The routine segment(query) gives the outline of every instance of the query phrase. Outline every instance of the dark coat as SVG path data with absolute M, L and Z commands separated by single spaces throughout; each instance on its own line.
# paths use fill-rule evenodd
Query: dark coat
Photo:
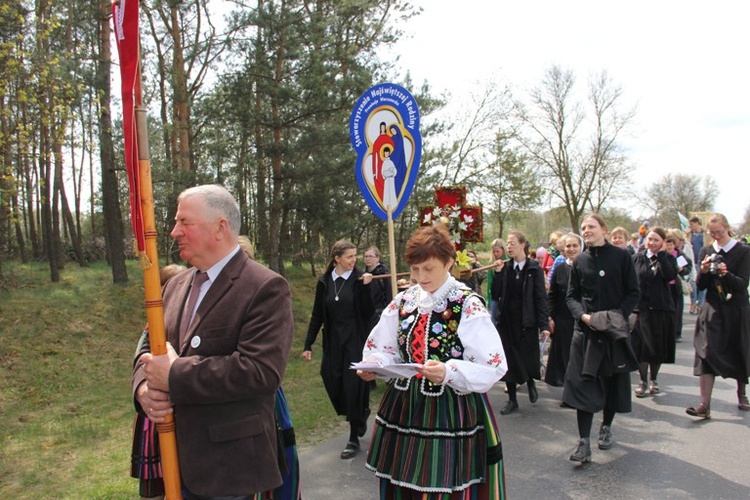
M 563 385 L 565 372 L 569 361 L 570 351 L 574 327 L 574 320 L 567 305 L 566 298 L 571 266 L 564 262 L 557 266 L 551 276 L 550 286 L 548 294 L 548 304 L 549 314 L 555 323 L 555 330 L 551 338 L 551 344 L 544 377 L 547 384 L 558 387 Z
M 628 318 L 638 302 L 639 288 L 632 258 L 628 252 L 605 242 L 604 246 L 588 248 L 574 260 L 567 293 L 567 303 L 576 323 L 564 385 L 563 402 L 573 408 L 593 413 L 605 408 L 617 412 L 631 412 L 631 393 L 629 373 L 612 371 L 614 356 L 607 348 L 607 360 L 601 365 L 595 375 L 584 368 L 586 354 L 592 342 L 607 345 L 604 337 L 581 321 L 581 316 L 601 311 L 619 310 L 623 318 Z
M 640 295 L 637 310 L 638 314 L 633 332 L 633 345 L 640 362 L 659 363 L 675 363 L 675 334 L 676 304 L 675 299 L 682 300 L 681 284 L 677 281 L 677 262 L 673 255 L 665 251 L 658 252 L 652 262 L 645 250 L 637 253 L 633 258 L 640 287 Z M 675 297 L 675 286 L 669 283 L 677 282 L 679 296 Z
M 607 242 L 602 247 L 589 247 L 574 260 L 566 300 L 571 313 L 580 326 L 585 326 L 580 321 L 581 315 L 603 310 L 620 309 L 624 317 L 628 318 L 638 303 L 639 295 L 639 286 L 631 256 L 626 250 L 618 248 Z
M 750 248 L 738 241 L 732 249 L 722 256 L 729 272 L 723 277 L 699 271 L 696 281 L 699 290 L 706 290 L 705 302 L 696 322 L 694 342 L 695 352 L 695 361 L 694 374 L 712 373 L 727 378 L 734 378 L 741 382 L 746 382 L 750 371 L 750 305 L 748 301 L 748 282 L 750 278 Z M 705 257 L 717 253 L 712 245 L 701 249 L 697 267 Z
M 318 280 L 313 309 L 305 342 L 305 350 L 310 350 L 321 328 L 323 332 L 323 353 L 320 373 L 330 400 L 337 414 L 346 416 L 349 421 L 366 421 L 369 402 L 369 384 L 357 376 L 355 371 L 348 368 L 351 363 L 361 361 L 363 348 L 369 334 L 371 321 L 374 310 L 374 306 L 369 287 L 364 285 L 360 279 L 362 273 L 355 268 L 346 282 L 352 281 L 353 311 L 344 321 L 339 317 L 334 318 L 326 305 L 331 281 L 331 269 Z
M 282 483 L 274 408 L 275 395 L 283 377 L 293 337 L 293 320 L 289 285 L 284 278 L 248 258 L 244 252 L 239 251 L 230 260 L 211 285 L 196 311 L 184 344 L 169 373 L 170 397 L 175 409 L 176 436 L 182 482 L 191 492 L 198 495 L 243 495 L 273 489 Z M 164 288 L 164 317 L 167 340 L 174 346 L 180 346 L 179 325 L 195 269 L 193 268 L 171 279 Z M 133 380 L 133 393 L 145 379 L 141 362 L 136 362 Z M 137 411 L 142 411 L 136 400 Z
M 627 373 L 638 369 L 638 362 L 629 341 L 629 324 L 627 319 L 623 317 L 619 310 L 592 312 L 590 328 L 595 333 L 587 344 L 583 363 L 582 376 L 586 378 L 595 379 L 600 376 L 609 376 L 615 373 Z
M 374 304 L 369 288 L 364 286 L 360 279 L 362 272 L 355 268 L 352 272 L 350 279 L 354 279 L 354 302 L 356 321 L 350 331 L 361 344 L 360 353 L 369 334 L 370 319 L 374 311 Z M 327 325 L 330 321 L 326 308 L 325 301 L 332 270 L 328 270 L 317 282 L 313 308 L 307 334 L 304 345 L 304 350 L 311 350 L 319 332 L 322 326 L 323 334 L 323 350 L 326 351 L 328 347 L 326 335 Z
M 496 325 L 504 348 L 508 365 L 508 370 L 502 380 L 511 383 L 523 383 L 531 379 L 541 379 L 541 366 L 539 348 L 539 330 L 548 330 L 548 320 L 546 290 L 544 283 L 544 271 L 536 261 L 527 258 L 524 268 L 521 272 L 521 297 L 510 297 L 510 290 L 515 287 L 516 279 L 513 260 L 507 261 L 500 273 L 496 274 L 492 284 L 494 296 L 499 297 L 498 309 L 499 319 Z M 511 303 L 518 304 L 520 298 L 521 312 L 520 328 L 513 320 L 518 315 L 510 313 Z
M 392 286 L 390 278 L 385 278 L 372 281 L 369 287 L 374 305 L 374 312 L 369 327 L 371 329 L 377 324 L 383 311 L 392 300 L 393 296 Z M 369 272 L 374 276 L 389 275 L 390 271 L 384 263 L 380 262 Z
M 522 297 L 522 327 L 527 328 L 535 328 L 543 331 L 548 329 L 548 311 L 544 272 L 539 264 L 531 259 L 527 259 L 523 271 L 524 277 Z M 492 297 L 499 299 L 499 310 L 502 311 L 506 301 L 508 284 L 510 279 L 514 279 L 513 260 L 508 260 L 500 273 L 496 273 L 492 283 Z
M 648 257 L 646 251 L 636 253 L 633 259 L 639 284 L 640 295 L 637 310 L 647 309 L 656 310 L 674 311 L 675 307 L 669 282 L 677 278 L 677 265 L 676 258 L 665 251 L 658 252 L 654 262 Z

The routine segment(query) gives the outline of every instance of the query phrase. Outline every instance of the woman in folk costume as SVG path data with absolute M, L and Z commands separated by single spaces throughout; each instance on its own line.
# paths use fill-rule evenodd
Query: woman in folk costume
M 642 398 L 659 392 L 657 377 L 662 363 L 675 363 L 675 306 L 670 284 L 677 277 L 677 263 L 675 257 L 666 250 L 667 233 L 662 227 L 653 227 L 647 235 L 645 242 L 645 251 L 637 253 L 633 258 L 640 289 L 640 296 L 636 311 L 637 317 L 633 334 L 633 346 L 639 361 L 640 384 L 635 391 L 636 397 Z
M 576 322 L 563 391 L 563 403 L 577 410 L 579 443 L 570 460 L 585 463 L 591 460 L 590 436 L 594 413 L 603 410 L 603 422 L 599 432 L 598 447 L 606 450 L 613 446 L 611 427 L 615 414 L 630 412 L 632 408 L 630 373 L 639 367 L 630 344 L 628 319 L 638 302 L 639 290 L 634 264 L 628 251 L 611 245 L 606 239 L 607 226 L 603 218 L 597 214 L 589 214 L 582 219 L 581 232 L 587 249 L 573 261 L 567 295 L 568 306 Z
M 398 294 L 383 313 L 379 322 L 370 334 L 362 354 L 363 362 L 384 366 L 399 363 L 415 363 L 419 364 L 413 377 L 391 379 L 381 400 L 366 466 L 380 478 L 380 499 L 505 499 L 502 451 L 496 424 L 486 393 L 506 372 L 505 354 L 482 298 L 450 275 L 456 252 L 445 226 L 438 225 L 418 229 L 407 242 L 405 258 L 417 284 Z M 358 375 L 368 382 L 376 377 L 373 372 L 359 370 Z
M 540 331 L 544 336 L 549 336 L 548 325 L 547 294 L 545 284 L 544 271 L 536 261 L 527 257 L 527 239 L 520 231 L 511 231 L 507 238 L 507 247 L 511 260 L 506 262 L 499 261 L 495 264 L 502 269 L 493 282 L 493 297 L 499 297 L 499 319 L 497 329 L 508 359 L 508 370 L 503 379 L 506 383 L 509 400 L 500 412 L 504 416 L 519 409 L 516 393 L 518 384 L 527 383 L 530 402 L 535 404 L 539 396 L 534 382 L 541 379 L 541 369 L 539 339 Z
M 724 215 L 716 213 L 709 217 L 707 227 L 710 236 L 714 239 L 713 243 L 702 248 L 697 262 L 698 272 L 696 283 L 698 289 L 706 291 L 705 300 L 696 322 L 694 342 L 695 351 L 694 374 L 700 377 L 700 403 L 685 410 L 690 415 L 706 419 L 710 418 L 710 404 L 716 375 L 737 380 L 738 410 L 750 411 L 746 390 L 750 360 L 750 304 L 748 298 L 748 283 L 750 279 L 750 247 L 733 238 L 729 223 Z
M 339 240 L 333 246 L 332 259 L 325 273 L 317 282 L 314 304 L 302 355 L 309 362 L 312 358 L 312 346 L 323 327 L 323 354 L 321 364 L 321 375 L 329 398 L 337 414 L 345 416 L 350 426 L 350 434 L 348 442 L 341 454 L 342 459 L 352 459 L 360 450 L 359 438 L 365 436 L 369 412 L 369 384 L 364 383 L 350 368 L 351 363 L 359 360 L 368 332 L 374 308 L 373 300 L 369 288 L 373 275 L 356 270 L 357 250 L 354 244 L 346 240 Z
M 582 239 L 578 235 L 571 233 L 560 237 L 563 242 L 563 251 L 566 261 L 555 269 L 547 296 L 550 319 L 549 324 L 551 339 L 551 344 L 545 372 L 545 381 L 549 386 L 562 387 L 564 383 L 564 377 L 569 358 L 574 326 L 574 320 L 566 301 L 567 290 L 573 261 L 582 251 Z

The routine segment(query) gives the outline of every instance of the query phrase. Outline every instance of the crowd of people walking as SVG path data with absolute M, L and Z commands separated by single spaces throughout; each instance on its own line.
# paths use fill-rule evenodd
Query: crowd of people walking
M 490 265 L 481 267 L 477 253 L 470 250 L 470 275 L 453 273 L 458 256 L 450 232 L 440 224 L 418 228 L 408 240 L 404 254 L 412 278 L 395 291 L 377 246 L 364 250 L 364 271 L 357 269 L 358 251 L 348 239 L 334 243 L 330 262 L 317 283 L 302 358 L 313 361 L 313 347 L 322 331 L 321 380 L 335 412 L 349 422 L 349 438 L 339 457 L 347 461 L 360 453 L 360 439 L 367 435 L 371 411 L 370 390 L 378 377 L 387 381 L 370 434 L 365 466 L 378 477 L 380 499 L 499 499 L 505 497 L 504 455 L 497 422 L 487 391 L 503 380 L 508 399 L 498 412 L 504 417 L 520 411 L 517 390 L 524 385 L 532 408 L 539 398 L 538 381 L 562 389 L 560 407 L 575 410 L 578 440 L 569 459 L 580 464 L 592 461 L 591 434 L 596 413 L 603 413 L 595 442 L 600 451 L 615 446 L 614 416 L 632 411 L 632 396 L 644 398 L 661 393 L 658 377 L 662 364 L 675 363 L 685 297 L 690 296 L 690 313 L 696 315 L 694 373 L 698 378 L 699 401 L 685 410 L 692 417 L 709 420 L 715 376 L 736 379 L 738 411 L 750 411 L 746 388 L 750 366 L 750 247 L 735 239 L 725 216 L 716 213 L 707 218 L 704 232 L 699 218 L 691 219 L 688 233 L 644 223 L 637 234 L 618 226 L 611 230 L 599 214 L 584 215 L 578 233 L 552 232 L 549 243 L 532 250 L 526 235 L 516 230 L 492 242 Z M 178 240 L 182 257 L 195 267 L 179 270 L 166 286 L 168 354 L 152 357 L 145 333 L 134 362 L 133 393 L 137 414 L 133 447 L 133 476 L 141 479 L 141 495 L 154 498 L 163 493 L 156 425 L 179 411 L 177 431 L 185 498 L 299 499 L 299 472 L 291 418 L 280 384 L 291 342 L 290 290 L 283 279 L 254 263 L 250 243 L 238 237 L 237 204 L 222 187 L 200 186 L 181 194 L 173 236 Z M 198 454 L 220 463 L 232 463 L 232 479 L 224 481 L 191 466 Z M 263 443 L 253 445 L 252 432 L 263 433 Z M 220 336 L 223 323 L 231 330 L 232 339 Z M 242 284 L 242 290 L 232 288 L 233 279 Z

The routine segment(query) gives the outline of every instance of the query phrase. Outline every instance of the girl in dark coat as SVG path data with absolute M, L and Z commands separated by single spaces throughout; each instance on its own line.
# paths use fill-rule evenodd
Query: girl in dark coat
M 713 214 L 707 222 L 708 232 L 714 240 L 713 244 L 702 248 L 699 257 L 700 266 L 696 281 L 699 290 L 706 290 L 705 302 L 696 322 L 694 342 L 695 351 L 694 374 L 700 377 L 700 404 L 686 408 L 688 415 L 710 419 L 710 405 L 713 387 L 716 375 L 737 380 L 738 410 L 750 411 L 746 390 L 750 357 L 750 304 L 748 300 L 748 283 L 750 279 L 750 248 L 733 238 L 728 222 L 722 214 Z
M 363 274 L 355 268 L 357 256 L 356 247 L 348 240 L 339 240 L 333 246 L 332 259 L 325 274 L 318 280 L 313 309 L 302 357 L 310 362 L 312 355 L 312 346 L 322 325 L 323 329 L 323 355 L 321 365 L 321 375 L 330 400 L 338 415 L 344 415 L 351 426 L 349 440 L 341 455 L 342 459 L 353 458 L 359 451 L 359 438 L 365 435 L 369 411 L 369 384 L 363 381 L 350 367 L 351 363 L 360 361 L 374 308 L 373 302 L 368 286 L 372 279 L 372 273 Z
M 539 396 L 534 382 L 541 379 L 539 341 L 539 333 L 549 336 L 546 293 L 543 268 L 535 261 L 527 258 L 527 240 L 521 232 L 515 231 L 508 234 L 507 245 L 510 261 L 496 261 L 497 269 L 501 269 L 493 281 L 493 298 L 499 300 L 499 319 L 497 326 L 508 363 L 508 371 L 503 378 L 508 389 L 509 401 L 501 411 L 503 416 L 519 409 L 516 394 L 518 384 L 527 383 L 530 402 L 535 403 Z
M 492 296 L 492 284 L 495 276 L 502 272 L 495 269 L 491 269 L 487 271 L 486 299 L 493 324 L 497 325 L 497 312 L 498 300 Z M 500 238 L 493 240 L 491 248 L 492 254 L 491 262 L 499 260 L 507 261 L 509 259 L 504 241 Z
M 383 278 L 373 282 L 369 287 L 373 299 L 374 307 L 374 312 L 370 326 L 370 330 L 379 320 L 382 312 L 391 301 L 393 297 L 392 287 L 390 278 Z M 390 271 L 386 265 L 380 261 L 381 257 L 381 253 L 376 246 L 371 246 L 364 252 L 365 272 L 374 276 L 385 275 L 389 275 Z
M 666 251 L 665 245 L 667 236 L 666 231 L 660 227 L 653 227 L 646 236 L 645 249 L 633 257 L 640 288 L 640 297 L 636 311 L 637 315 L 633 337 L 634 348 L 639 361 L 640 383 L 634 394 L 640 398 L 659 392 L 657 377 L 662 363 L 675 363 L 675 338 L 674 334 L 675 308 L 670 283 L 677 278 L 677 265 L 675 257 Z M 649 366 L 651 370 L 650 383 L 647 388 Z
M 675 228 L 667 232 L 666 247 L 666 251 L 676 257 L 678 278 L 671 283 L 670 287 L 675 305 L 675 334 L 676 342 L 681 342 L 682 329 L 683 325 L 684 300 L 683 283 L 688 281 L 692 273 L 693 265 L 690 259 L 683 253 L 684 238 L 681 232 Z
M 577 420 L 580 439 L 576 450 L 569 458 L 574 461 L 587 462 L 591 461 L 590 435 L 594 413 L 605 410 L 598 443 L 600 449 L 608 449 L 613 445 L 611 427 L 615 413 L 631 412 L 631 396 L 630 377 L 628 371 L 619 371 L 607 355 L 594 376 L 585 373 L 587 352 L 598 347 L 606 349 L 608 354 L 613 354 L 614 342 L 608 340 L 607 331 L 595 330 L 591 327 L 592 315 L 602 312 L 620 315 L 625 322 L 638 302 L 639 290 L 634 266 L 630 254 L 625 250 L 613 246 L 605 238 L 607 227 L 605 221 L 598 214 L 591 214 L 582 219 L 581 232 L 587 248 L 573 263 L 567 295 L 568 306 L 576 322 L 563 392 L 563 403 L 577 410 Z M 624 348 L 631 347 L 626 339 Z
M 549 386 L 562 387 L 564 383 L 564 377 L 569 358 L 574 326 L 574 320 L 566 301 L 567 289 L 573 260 L 581 253 L 582 241 L 578 235 L 572 233 L 558 237 L 563 239 L 563 255 L 566 259 L 563 264 L 558 265 L 551 277 L 550 288 L 548 292 L 548 308 L 550 312 L 549 328 L 551 336 L 551 344 L 545 372 L 545 381 Z

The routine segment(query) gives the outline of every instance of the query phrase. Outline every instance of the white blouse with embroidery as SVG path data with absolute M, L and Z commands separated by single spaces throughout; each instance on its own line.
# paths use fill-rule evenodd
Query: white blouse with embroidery
M 503 347 L 496 329 L 492 323 L 487 309 L 479 297 L 472 294 L 463 304 L 461 319 L 456 332 L 464 348 L 463 359 L 450 359 L 445 362 L 446 374 L 443 383 L 460 393 L 472 392 L 485 393 L 507 372 L 507 363 Z M 383 312 L 378 323 L 371 332 L 363 350 L 363 361 L 375 361 L 382 365 L 386 365 L 405 362 L 401 358 L 398 343 L 398 324 L 400 320 L 398 305 L 403 299 L 406 312 L 412 312 L 418 307 L 420 315 L 432 311 L 441 313 L 446 309 L 449 297 L 454 299 L 462 293 L 460 289 L 465 287 L 449 275 L 447 281 L 434 293 L 426 292 L 418 284 L 397 295 Z

